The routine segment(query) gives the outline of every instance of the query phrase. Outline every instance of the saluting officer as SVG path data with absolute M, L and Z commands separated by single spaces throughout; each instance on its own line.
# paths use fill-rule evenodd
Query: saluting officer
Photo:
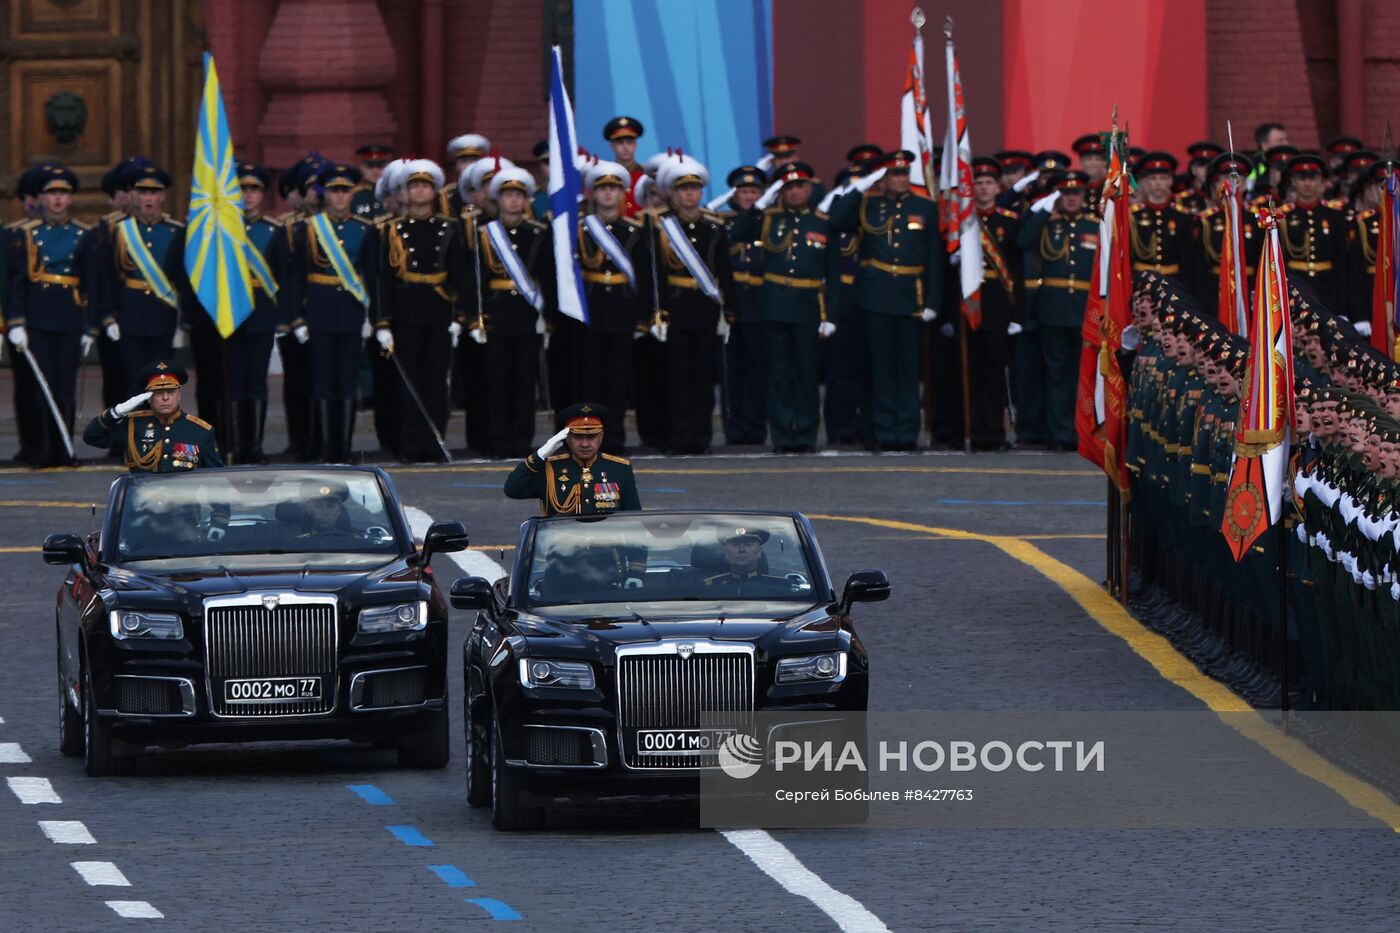
M 544 516 L 601 514 L 642 509 L 632 467 L 628 459 L 601 452 L 610 414 L 604 407 L 595 403 L 581 402 L 560 412 L 556 423 L 563 427 L 541 447 L 519 463 L 505 481 L 504 492 L 511 499 L 539 499 Z M 565 453 L 556 453 L 562 447 L 568 447 Z
M 1286 218 L 1279 228 L 1287 271 L 1304 276 L 1323 304 L 1334 313 L 1358 320 L 1370 320 L 1370 304 L 1357 308 L 1346 307 L 1346 256 L 1347 218 L 1343 212 L 1322 202 L 1324 161 L 1316 155 L 1298 155 L 1289 160 L 1286 173 L 1290 202 L 1282 207 Z
M 289 280 L 288 312 L 295 340 L 308 342 L 311 360 L 312 394 L 318 416 L 316 448 L 327 462 L 349 462 L 352 453 L 358 370 L 361 353 L 361 334 L 377 293 L 379 266 L 379 245 L 375 224 L 350 212 L 350 202 L 360 178 L 357 168 L 339 163 L 326 165 L 317 175 L 317 184 L 324 193 L 325 209 L 306 218 L 296 228 Z M 392 333 L 385 327 L 374 334 L 384 349 L 392 347 Z
M 1142 192 L 1142 201 L 1131 206 L 1131 246 L 1134 272 L 1154 272 L 1162 276 L 1175 277 L 1190 288 L 1194 274 L 1190 267 L 1191 247 L 1194 219 L 1174 206 L 1172 199 L 1172 184 L 1178 163 L 1175 157 L 1166 152 L 1148 152 L 1139 161 L 1134 172 Z
M 910 193 L 910 168 L 916 159 L 907 149 L 887 153 L 877 171 L 853 183 L 853 189 L 833 202 L 830 212 L 833 230 L 860 230 L 860 270 L 856 280 L 856 303 L 865 315 L 872 386 L 872 416 L 875 445 L 884 450 L 916 450 L 920 427 L 919 371 L 923 324 L 936 319 L 942 294 L 944 251 L 939 232 L 938 206 L 932 201 Z M 883 178 L 886 192 L 876 197 L 865 192 Z
M 138 379 L 141 392 L 112 408 L 103 411 L 88 424 L 83 436 L 87 444 L 102 448 L 118 447 L 125 450 L 125 460 L 130 472 L 168 473 L 191 469 L 224 466 L 212 424 L 181 411 L 181 387 L 189 380 L 186 371 L 171 360 L 161 359 L 141 369 Z
M 975 449 L 996 450 L 1004 446 L 1006 441 L 1004 417 L 1007 405 L 1007 369 L 1009 362 L 1009 339 L 1022 331 L 1020 310 L 1021 250 L 1017 242 L 1021 219 L 1011 210 L 996 206 L 1001 170 L 996 158 L 973 159 L 974 205 L 980 225 L 984 264 L 984 280 L 981 292 L 981 324 L 968 334 L 969 367 L 968 382 L 970 397 L 972 441 Z
M 425 159 L 411 161 L 404 170 L 405 216 L 387 221 L 382 232 L 385 239 L 380 277 L 380 300 L 375 317 L 376 336 L 390 330 L 390 339 L 384 350 L 398 356 L 439 434 L 445 431 L 448 414 L 447 378 L 454 350 L 463 334 L 466 316 L 460 304 L 474 284 L 469 280 L 464 239 L 460 225 L 435 211 L 437 194 L 445 178 L 438 164 Z M 405 462 L 440 460 L 442 453 L 410 394 L 405 390 L 396 416 L 398 427 L 398 457 Z
M 758 228 L 751 225 L 741 236 L 735 232 L 735 221 L 747 212 L 762 195 L 767 184 L 766 174 L 755 166 L 741 166 L 730 173 L 726 181 L 733 190 L 725 208 L 719 211 L 726 224 L 734 286 L 734 303 L 725 313 L 731 331 L 725 346 L 726 388 L 725 435 L 728 444 L 764 444 L 767 434 L 766 382 L 768 365 L 765 351 L 762 310 L 759 297 L 763 284 L 763 248 L 757 237 Z
M 6 310 L 7 337 L 16 350 L 14 368 L 17 381 L 34 378 L 21 352 L 28 348 L 51 391 L 69 434 L 75 414 L 76 379 L 81 356 L 86 356 L 94 346 L 98 329 L 89 307 L 90 274 L 87 254 L 93 239 L 90 228 L 68 216 L 71 199 L 78 186 L 76 175 L 61 165 L 46 166 L 35 182 L 42 210 L 41 216 L 20 226 L 15 234 L 16 242 L 11 261 L 13 281 Z M 35 382 L 30 404 L 40 402 L 39 416 L 19 425 L 35 432 L 31 438 L 21 440 L 21 447 L 30 450 L 33 464 L 38 467 L 68 465 L 73 463 Z

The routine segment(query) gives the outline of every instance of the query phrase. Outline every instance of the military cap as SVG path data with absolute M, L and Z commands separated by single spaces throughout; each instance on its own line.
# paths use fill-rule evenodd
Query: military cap
M 1075 153 L 1081 156 L 1090 155 L 1106 155 L 1107 150 L 1099 133 L 1086 133 L 1076 138 L 1071 147 Z
M 878 167 L 882 167 L 891 172 L 908 172 L 916 160 L 915 154 L 908 150 L 901 150 L 886 152 L 880 159 Z
M 1252 171 L 1252 163 L 1247 156 L 1234 152 L 1227 152 L 1216 156 L 1211 162 L 1208 172 L 1209 176 L 1213 179 L 1234 173 L 1245 177 Z
M 1313 404 L 1322 406 L 1340 404 L 1345 398 L 1347 394 L 1346 390 L 1334 385 L 1324 385 L 1317 388 L 1314 394 Z
M 726 180 L 729 186 L 736 189 L 745 186 L 762 188 L 767 186 L 768 180 L 763 170 L 751 165 L 743 165 L 730 172 Z
M 1173 193 L 1181 193 L 1186 191 L 1192 187 L 1193 179 L 1192 173 L 1184 172 L 1174 176 L 1172 188 Z
M 1089 183 L 1089 177 L 1086 173 L 1076 170 L 1072 170 L 1063 173 L 1056 185 L 1057 190 L 1064 191 L 1072 191 L 1086 189 Z
M 1378 154 L 1370 150 L 1360 149 L 1346 155 L 1342 164 L 1343 170 L 1347 172 L 1353 172 L 1371 165 L 1381 159 Z
M 801 144 L 801 139 L 791 135 L 776 135 L 762 141 L 764 148 L 774 155 L 786 155 L 796 151 L 797 147 Z
M 310 184 L 317 183 L 319 172 L 329 164 L 316 153 L 311 153 L 298 162 L 294 179 L 296 188 L 304 194 Z
M 1326 143 L 1325 148 L 1328 153 L 1335 155 L 1346 154 L 1364 148 L 1361 140 L 1353 136 L 1344 134 L 1335 136 Z
M 680 186 L 693 184 L 703 186 L 709 182 L 709 175 L 705 166 L 693 157 L 681 156 L 663 163 L 658 170 L 656 181 L 662 193 L 670 193 Z
M 396 171 L 395 179 L 398 186 L 406 187 L 410 183 L 416 180 L 429 182 L 435 189 L 439 189 L 445 184 L 445 175 L 442 168 L 434 161 L 427 159 L 413 159 Z
M 313 501 L 327 499 L 332 499 L 342 502 L 346 501 L 349 496 L 348 486 L 345 482 L 335 479 L 326 479 L 324 480 L 314 480 L 303 484 L 301 488 L 301 494 L 304 501 Z
M 600 161 L 586 168 L 584 174 L 587 187 L 591 189 L 595 189 L 602 186 L 613 185 L 625 188 L 629 187 L 631 183 L 631 176 L 629 171 L 619 163 L 612 161 Z
M 36 164 L 26 169 L 17 179 L 15 193 L 16 197 L 32 197 L 38 194 L 36 183 L 45 166 Z
M 319 185 L 324 188 L 352 188 L 360 183 L 362 176 L 357 168 L 341 163 L 329 163 L 318 172 L 316 178 Z
M 1005 150 L 994 153 L 994 157 L 1001 165 L 1004 171 L 1011 168 L 1029 169 L 1035 160 L 1030 152 L 1022 150 Z
M 491 147 L 489 139 L 479 134 L 469 133 L 455 137 L 449 141 L 446 148 L 449 158 L 456 159 L 466 156 L 485 157 L 489 152 Z
M 1189 145 L 1186 150 L 1193 163 L 1202 162 L 1209 162 L 1225 152 L 1225 148 L 1216 142 L 1210 141 L 1198 141 Z
M 815 176 L 815 171 L 809 164 L 799 161 L 795 161 L 781 167 L 774 175 L 774 180 L 781 180 L 784 186 L 798 182 L 811 182 Z
M 850 148 L 846 154 L 846 161 L 853 166 L 866 161 L 879 157 L 883 151 L 880 146 L 870 143 L 863 143 Z
M 272 173 L 269 168 L 250 162 L 243 162 L 238 165 L 238 180 L 241 187 L 258 187 L 266 189 L 271 181 Z
M 1366 176 L 1369 181 L 1380 182 L 1384 182 L 1395 169 L 1395 162 L 1388 161 L 1377 161 L 1367 166 Z
M 75 192 L 78 187 L 78 180 L 76 175 L 66 167 L 58 164 L 46 165 L 35 181 L 36 194 L 52 191 L 69 192 Z
M 564 408 L 557 414 L 556 423 L 560 429 L 567 428 L 571 434 L 588 435 L 595 435 L 603 433 L 605 424 L 611 415 L 608 409 L 597 403 L 584 401 Z
M 168 172 L 154 165 L 138 166 L 126 173 L 123 177 L 130 189 L 163 190 L 169 187 L 173 181 Z
M 406 158 L 400 158 L 391 161 L 386 165 L 375 185 L 375 197 L 382 201 L 386 196 L 400 192 L 404 183 L 404 171 L 413 160 Z
M 985 157 L 977 157 L 972 160 L 971 168 L 974 179 L 980 177 L 987 177 L 1000 178 L 1002 173 L 1002 166 L 995 158 Z
M 458 180 L 459 192 L 465 187 L 467 191 L 477 190 L 486 191 L 493 176 L 504 169 L 516 167 L 514 163 L 508 159 L 497 156 L 492 158 L 483 158 L 474 163 Z
M 1377 418 L 1373 423 L 1372 433 L 1376 435 L 1380 442 L 1389 444 L 1400 443 L 1400 424 L 1389 418 Z
M 607 122 L 603 130 L 603 137 L 610 142 L 617 139 L 633 138 L 632 139 L 640 138 L 645 132 L 643 124 L 634 117 L 624 116 L 618 116 Z
M 1264 157 L 1267 163 L 1271 166 L 1276 164 L 1285 162 L 1301 152 L 1296 147 L 1286 144 L 1276 146 L 1272 147 L 1264 152 Z
M 139 384 L 143 386 L 146 391 L 155 391 L 178 388 L 187 383 L 188 377 L 187 371 L 173 361 L 162 359 L 147 364 L 138 374 Z
M 1134 174 L 1140 177 L 1160 173 L 1175 174 L 1179 164 L 1177 159 L 1169 153 L 1161 151 L 1153 151 L 1142 154 L 1134 169 Z
M 1135 146 L 1131 146 L 1128 150 L 1128 163 L 1130 170 L 1134 167 L 1141 158 L 1145 155 L 1146 151 L 1141 147 Z
M 1068 155 L 1060 151 L 1054 150 L 1046 150 L 1038 153 L 1034 156 L 1033 161 L 1036 168 L 1043 172 L 1068 169 L 1072 161 Z
M 1290 158 L 1286 165 L 1286 172 L 1291 176 L 1314 174 L 1323 174 L 1325 170 L 1325 164 L 1321 156 L 1313 154 L 1300 154 Z
M 363 145 L 356 149 L 356 154 L 364 164 L 374 167 L 382 165 L 392 158 L 392 148 L 386 145 L 375 143 Z
M 536 190 L 536 185 L 533 175 L 527 171 L 515 166 L 500 169 L 494 173 L 489 183 L 489 192 L 492 199 L 498 199 L 501 192 L 508 190 L 518 190 L 524 192 L 527 198 L 533 196 Z
M 642 163 L 642 167 L 645 174 L 653 178 L 656 178 L 663 164 L 678 157 L 673 148 L 669 148 L 664 152 L 658 152 L 649 157 Z
M 547 139 L 538 141 L 533 147 L 532 152 L 533 156 L 539 161 L 548 161 L 550 158 L 550 149 L 549 142 Z
M 762 529 L 752 529 L 740 526 L 728 526 L 718 530 L 718 537 L 721 543 L 725 544 L 735 541 L 750 539 L 754 540 L 761 544 L 766 543 L 770 537 L 770 533 Z
M 1295 399 L 1302 404 L 1310 404 L 1314 401 L 1318 387 L 1309 376 L 1295 375 Z

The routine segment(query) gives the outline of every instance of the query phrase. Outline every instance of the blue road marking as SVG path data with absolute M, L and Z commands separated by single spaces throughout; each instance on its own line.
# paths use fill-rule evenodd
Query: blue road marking
M 502 921 L 518 920 L 522 919 L 521 915 L 515 910 L 503 902 L 494 898 L 483 897 L 466 899 L 467 903 L 475 904 L 485 910 L 493 920 Z
M 353 785 L 346 785 L 352 791 L 362 798 L 365 802 L 374 805 L 394 805 L 394 800 L 374 785 L 368 784 Z
M 476 882 L 454 865 L 429 865 L 428 868 L 432 871 L 448 886 L 460 888 L 476 886 Z
M 455 487 L 474 488 L 482 488 L 491 489 L 499 491 L 502 489 L 502 483 L 481 483 L 455 482 L 450 485 Z
M 419 847 L 434 846 L 433 842 L 424 836 L 416 827 L 405 825 L 389 825 L 385 828 L 406 845 Z
M 655 493 L 660 494 L 682 494 L 686 492 L 685 488 L 676 487 L 639 487 L 639 492 L 645 492 L 649 494 Z
M 938 504 L 958 506 L 969 505 L 1009 506 L 1013 507 L 1024 506 L 1050 506 L 1095 507 L 1102 508 L 1106 506 L 1106 500 L 1017 500 L 983 499 L 942 498 L 935 500 Z

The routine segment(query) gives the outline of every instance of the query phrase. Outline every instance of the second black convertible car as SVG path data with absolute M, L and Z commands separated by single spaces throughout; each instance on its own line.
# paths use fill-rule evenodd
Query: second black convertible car
M 100 533 L 49 535 L 42 550 L 46 562 L 69 567 L 56 601 L 61 751 L 84 756 L 90 775 L 129 773 L 137 754 L 149 745 L 347 737 L 397 746 L 402 766 L 436 768 L 448 763 L 450 733 L 445 699 L 447 606 L 428 564 L 432 554 L 466 548 L 467 536 L 460 522 L 435 522 L 417 548 L 388 475 L 378 469 L 318 467 L 311 469 L 245 468 L 174 475 L 133 474 L 113 483 Z
M 495 827 L 515 830 L 539 824 L 542 806 L 559 798 L 697 793 L 699 773 L 719 766 L 719 745 L 747 729 L 758 711 L 863 712 L 868 699 L 867 655 L 849 617 L 853 602 L 887 599 L 891 587 L 883 571 L 863 570 L 852 574 L 839 595 L 834 591 L 809 522 L 797 513 L 676 511 L 530 519 L 523 526 L 511 575 L 495 585 L 479 577 L 459 578 L 451 589 L 454 607 L 479 611 L 464 649 L 468 802 L 491 807 Z

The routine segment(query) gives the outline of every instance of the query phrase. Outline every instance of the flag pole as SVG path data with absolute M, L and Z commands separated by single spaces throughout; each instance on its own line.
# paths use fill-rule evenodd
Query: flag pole
M 1278 643 L 1279 657 L 1280 709 L 1284 716 L 1284 729 L 1287 730 L 1287 714 L 1290 709 L 1290 693 L 1291 689 L 1288 641 L 1288 593 L 1286 569 L 1287 537 L 1284 518 L 1281 516 L 1276 524 L 1278 573 L 1279 629 Z

